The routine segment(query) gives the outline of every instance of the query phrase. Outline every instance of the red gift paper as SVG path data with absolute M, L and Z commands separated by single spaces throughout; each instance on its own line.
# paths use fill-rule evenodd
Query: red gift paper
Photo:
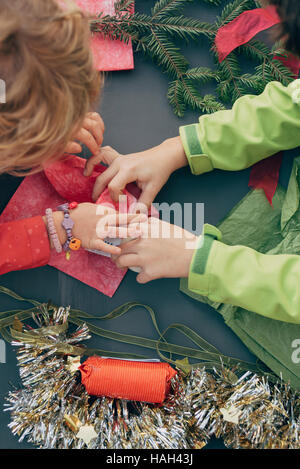
M 264 9 L 260 8 L 244 12 L 231 22 L 220 28 L 217 33 L 215 41 L 220 62 L 222 62 L 233 50 L 252 39 L 258 33 L 280 23 L 281 21 L 275 6 L 270 6 Z M 263 189 L 269 202 L 272 206 L 272 200 L 277 188 L 280 168 L 282 160 L 282 152 L 254 165 L 251 171 L 249 183 L 250 187 Z M 300 69 L 300 60 L 292 54 L 288 54 L 287 57 L 282 57 L 275 56 L 274 58 L 280 61 L 292 71 L 294 78 L 298 78 Z
M 219 62 L 221 62 L 235 49 L 251 40 L 256 34 L 273 26 L 281 22 L 280 18 L 277 13 L 275 6 L 270 6 L 266 8 L 260 8 L 243 12 L 243 13 L 229 23 L 220 28 L 217 33 L 215 40 L 219 58 Z
M 286 67 L 290 69 L 293 74 L 294 78 L 297 79 L 299 75 L 300 67 L 300 61 L 297 57 L 290 53 L 285 57 L 283 56 L 274 56 L 274 59 L 281 61 Z
M 156 363 L 105 358 L 96 356 L 91 356 L 80 367 L 81 377 L 81 381 L 89 395 L 100 396 L 104 396 L 121 399 L 136 401 L 162 404 L 166 398 L 171 388 L 171 380 L 176 376 L 177 372 L 167 363 Z
M 282 161 L 283 154 L 284 153 L 280 152 L 272 156 L 259 162 L 253 166 L 250 174 L 249 187 L 256 189 L 263 189 L 268 200 L 272 206 L 272 201 L 275 194 L 278 183 L 279 175 L 280 170 Z
M 133 51 L 131 41 L 127 44 L 121 41 L 105 39 L 100 34 L 94 33 L 92 41 L 92 49 L 93 51 L 95 68 L 100 71 L 130 70 L 134 68 Z M 101 11 L 105 15 L 113 16 L 115 13 L 115 0 L 76 0 L 77 5 L 83 10 L 94 15 L 98 15 Z
M 53 164 L 43 172 L 26 177 L 6 207 L 0 218 L 1 223 L 27 218 L 44 214 L 45 210 L 49 207 L 55 210 L 57 206 L 67 201 L 86 202 L 92 202 L 92 192 L 96 179 L 107 167 L 98 164 L 90 177 L 83 176 L 83 170 L 85 166 L 86 160 L 72 155 L 67 155 L 61 160 Z M 126 270 L 119 270 L 110 258 L 88 252 L 82 249 L 71 255 L 71 260 L 67 261 L 64 255 L 52 251 L 49 264 L 54 267 L 107 295 L 112 297 L 126 274 Z M 128 197 L 129 205 L 135 202 L 140 192 L 136 184 L 129 184 L 124 192 Z M 100 197 L 99 202 L 116 206 L 110 197 L 106 189 Z M 157 212 L 151 211 L 152 216 L 157 216 Z

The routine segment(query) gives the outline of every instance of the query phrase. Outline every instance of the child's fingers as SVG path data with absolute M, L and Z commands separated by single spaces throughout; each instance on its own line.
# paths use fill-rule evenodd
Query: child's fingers
M 136 279 L 138 283 L 143 284 L 144 284 L 154 279 L 151 278 L 151 277 L 142 271 L 142 272 L 137 275 Z
M 127 227 L 109 227 L 108 230 L 108 237 L 115 238 L 125 239 L 130 238 L 136 238 L 141 235 L 140 223 L 134 223 L 132 224 L 131 224 Z
M 111 207 L 107 205 L 101 204 L 97 204 L 96 211 L 96 215 L 101 216 L 106 216 L 110 214 L 115 214 L 117 213 L 114 207 Z
M 99 146 L 96 139 L 95 138 L 89 131 L 84 128 L 83 128 L 77 133 L 76 137 L 79 141 L 87 146 L 93 155 L 100 153 L 99 152 Z
M 120 255 L 121 251 L 121 249 L 117 246 L 115 246 L 108 244 L 101 239 L 96 239 L 92 241 L 91 240 L 89 247 L 89 249 L 97 250 L 109 253 L 112 255 Z
M 92 197 L 93 201 L 97 201 L 97 200 L 99 196 L 103 191 L 111 180 L 114 177 L 118 170 L 118 168 L 113 165 L 107 168 L 96 180 L 93 190 Z
M 82 148 L 80 144 L 76 142 L 69 142 L 66 147 L 65 150 L 66 153 L 70 153 L 70 154 L 74 153 L 77 154 L 82 152 Z
M 96 112 L 89 112 L 87 115 L 88 118 L 95 120 L 98 124 L 102 133 L 102 135 L 105 131 L 105 125 L 103 120 L 100 114 Z
M 122 255 L 118 256 L 115 260 L 116 265 L 120 268 L 133 267 L 140 267 L 139 262 L 140 264 L 140 259 L 138 255 L 134 254 L 125 254 L 127 255 Z
M 122 244 L 120 247 L 122 254 L 137 254 L 140 240 L 140 238 L 135 238 L 137 239 L 134 239 Z
M 85 165 L 84 173 L 83 171 L 84 176 L 89 177 L 92 173 L 94 169 L 94 166 L 101 163 L 102 161 L 102 157 L 100 152 L 88 159 Z
M 111 214 L 101 218 L 97 223 L 96 232 L 98 237 L 102 239 L 106 237 L 117 237 L 117 227 L 124 228 L 124 230 L 119 230 L 119 233 L 122 234 L 122 238 L 130 237 L 129 232 L 130 232 L 129 227 L 133 222 L 137 225 L 144 222 L 145 215 L 127 214 Z M 132 227 L 133 232 L 137 235 L 137 229 Z
M 88 159 L 85 167 L 84 174 L 85 176 L 89 176 L 93 173 L 94 166 L 102 162 L 110 166 L 115 159 L 120 156 L 120 154 L 110 147 L 106 146 L 107 147 L 102 147 L 97 155 L 95 155 Z
M 149 208 L 150 207 L 158 192 L 157 188 L 150 183 L 149 183 L 142 192 L 139 198 L 138 203 L 143 204 L 147 207 Z
M 101 148 L 101 154 L 103 162 L 110 166 L 116 158 L 120 157 L 122 155 L 110 146 L 106 146 Z
M 123 225 L 127 226 L 132 223 L 136 223 L 140 222 L 143 223 L 147 220 L 147 216 L 144 214 L 131 214 L 127 213 L 121 214 L 116 212 L 115 214 L 109 214 L 105 216 L 103 220 L 106 225 L 111 226 L 116 226 Z
M 102 145 L 103 141 L 103 132 L 101 123 L 95 119 L 90 118 L 86 117 L 84 121 L 83 126 L 84 129 L 90 132 L 92 136 L 93 136 L 99 147 Z
M 122 171 L 119 170 L 116 174 L 111 180 L 108 184 L 108 188 L 111 198 L 116 202 L 118 202 L 119 197 L 126 186 L 128 184 L 136 180 L 134 174 Z

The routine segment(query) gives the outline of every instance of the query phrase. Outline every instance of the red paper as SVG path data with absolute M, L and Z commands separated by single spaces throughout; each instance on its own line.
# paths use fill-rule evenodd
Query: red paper
M 110 40 L 102 38 L 100 34 L 95 33 L 92 40 L 92 47 L 94 58 L 95 68 L 100 71 L 130 70 L 134 68 L 133 54 L 131 42 L 127 44 L 121 41 Z M 116 0 L 76 0 L 76 2 L 81 9 L 92 14 L 98 14 L 102 12 L 106 15 L 114 15 L 115 11 L 114 5 Z
M 92 191 L 97 176 L 105 170 L 104 166 L 96 166 L 92 176 L 88 178 L 83 176 L 83 170 L 86 160 L 75 156 L 68 155 L 45 170 L 45 172 L 26 177 L 19 187 L 0 217 L 0 223 L 26 218 L 43 214 L 48 207 L 55 209 L 61 204 L 67 201 L 92 202 Z M 68 262 L 63 254 L 58 254 L 52 251 L 49 264 L 112 298 L 125 275 L 126 271 L 118 269 L 111 259 L 82 250 L 72 254 L 72 259 Z M 130 205 L 137 200 L 134 195 L 139 196 L 139 190 L 133 183 L 126 187 L 131 193 L 129 201 Z M 113 204 L 106 191 L 102 194 L 100 201 Z
M 287 57 L 279 56 L 274 56 L 274 59 L 276 59 L 282 62 L 286 67 L 290 69 L 293 74 L 294 78 L 297 79 L 299 75 L 300 67 L 300 61 L 297 57 L 290 53 L 290 54 L 287 55 Z
M 219 58 L 219 62 L 221 62 L 236 48 L 246 43 L 258 33 L 271 27 L 281 22 L 281 20 L 277 13 L 275 6 L 270 6 L 266 8 L 260 8 L 243 12 L 243 13 L 229 23 L 220 28 L 217 33 L 215 40 Z
M 219 57 L 221 63 L 233 50 L 252 39 L 256 34 L 281 22 L 281 20 L 277 13 L 275 6 L 270 6 L 264 9 L 260 8 L 244 12 L 234 20 L 218 30 L 215 41 Z M 282 153 L 281 153 L 260 162 L 253 166 L 250 176 L 249 185 L 250 187 L 263 189 L 271 205 L 278 183 L 279 174 L 282 158 Z M 294 78 L 298 78 L 300 69 L 300 60 L 292 54 L 288 54 L 287 58 L 276 56 L 274 58 L 280 61 L 292 71 Z
M 272 201 L 278 184 L 279 174 L 282 161 L 283 154 L 284 153 L 280 152 L 270 157 L 259 162 L 252 167 L 249 182 L 249 187 L 256 189 L 260 188 L 263 189 L 270 204 L 272 205 Z

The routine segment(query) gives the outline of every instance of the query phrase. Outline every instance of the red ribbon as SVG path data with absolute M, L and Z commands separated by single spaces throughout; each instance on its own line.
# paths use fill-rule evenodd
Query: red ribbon
M 268 200 L 271 205 L 278 183 L 280 169 L 282 161 L 283 154 L 284 153 L 280 152 L 272 156 L 259 162 L 253 166 L 250 174 L 249 187 L 256 189 L 263 189 Z
M 235 19 L 218 30 L 215 41 L 216 46 L 220 63 L 235 49 L 251 40 L 256 34 L 277 24 L 281 21 L 275 6 L 270 6 L 266 8 L 260 8 L 244 12 Z M 272 157 L 257 163 L 253 167 L 251 171 L 249 183 L 250 187 L 263 189 L 267 198 L 271 205 L 278 183 L 279 175 L 282 159 L 282 152 Z M 275 56 L 274 58 L 280 61 L 292 71 L 294 78 L 298 78 L 300 69 L 300 60 L 290 53 L 287 57 L 283 57 Z
M 281 21 L 274 6 L 270 6 L 266 8 L 260 8 L 243 12 L 243 13 L 229 23 L 220 28 L 217 33 L 215 40 L 219 58 L 219 62 L 221 62 L 235 49 L 251 40 L 256 34 L 277 24 Z

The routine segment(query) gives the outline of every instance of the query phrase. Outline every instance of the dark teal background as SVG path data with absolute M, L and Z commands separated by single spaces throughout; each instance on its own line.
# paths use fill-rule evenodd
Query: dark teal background
M 128 272 L 120 287 L 112 299 L 47 265 L 34 270 L 10 273 L 2 276 L 0 283 L 14 290 L 23 296 L 45 301 L 50 299 L 57 304 L 68 305 L 85 310 L 93 314 L 103 315 L 122 303 L 129 301 L 137 301 L 151 305 L 156 310 L 159 325 L 162 330 L 173 322 L 181 322 L 191 327 L 207 340 L 219 348 L 223 353 L 246 360 L 253 360 L 254 358 L 213 309 L 186 296 L 179 291 L 179 280 L 158 280 L 145 285 L 138 285 L 135 280 L 136 274 Z M 160 143 L 166 138 L 178 135 L 178 126 L 196 122 L 199 114 L 190 112 L 182 119 L 176 118 L 166 100 L 168 80 L 157 67 L 140 55 L 135 55 L 135 70 L 108 74 L 99 111 L 106 123 L 105 145 L 110 145 L 124 154 L 143 150 Z M 248 191 L 249 170 L 236 173 L 216 171 L 199 177 L 194 177 L 186 167 L 174 174 L 157 197 L 156 202 L 201 202 L 205 204 L 205 223 L 217 224 L 228 212 Z M 20 444 L 7 427 L 10 416 L 6 413 L 2 413 L 3 399 L 10 387 L 10 383 L 19 384 L 15 353 L 7 344 L 7 363 L 0 366 L 0 448 L 19 449 L 32 448 L 27 442 Z M 112 330 L 153 338 L 157 337 L 149 318 L 143 310 L 137 309 L 120 319 L 106 322 L 100 326 Z M 198 43 L 183 47 L 193 66 L 211 66 L 212 61 L 208 51 L 208 43 L 204 40 Z M 90 341 L 90 345 L 94 344 L 103 349 L 146 354 L 150 357 L 155 356 L 151 351 L 98 338 Z M 185 10 L 186 14 L 206 20 L 213 21 L 219 9 L 197 1 Z M 0 178 L 0 201 L 2 210 L 21 181 L 3 174 Z M 293 157 L 299 154 L 298 150 L 285 155 L 280 177 L 283 184 L 287 183 Z M 155 1 L 137 0 L 135 8 L 139 11 L 148 11 Z M 169 340 L 184 345 L 189 343 L 175 332 L 169 335 Z M 1 295 L 0 300 L 0 310 L 6 310 L 14 303 Z M 222 441 L 212 439 L 207 448 L 223 448 Z M 243 66 L 249 67 L 246 61 Z

